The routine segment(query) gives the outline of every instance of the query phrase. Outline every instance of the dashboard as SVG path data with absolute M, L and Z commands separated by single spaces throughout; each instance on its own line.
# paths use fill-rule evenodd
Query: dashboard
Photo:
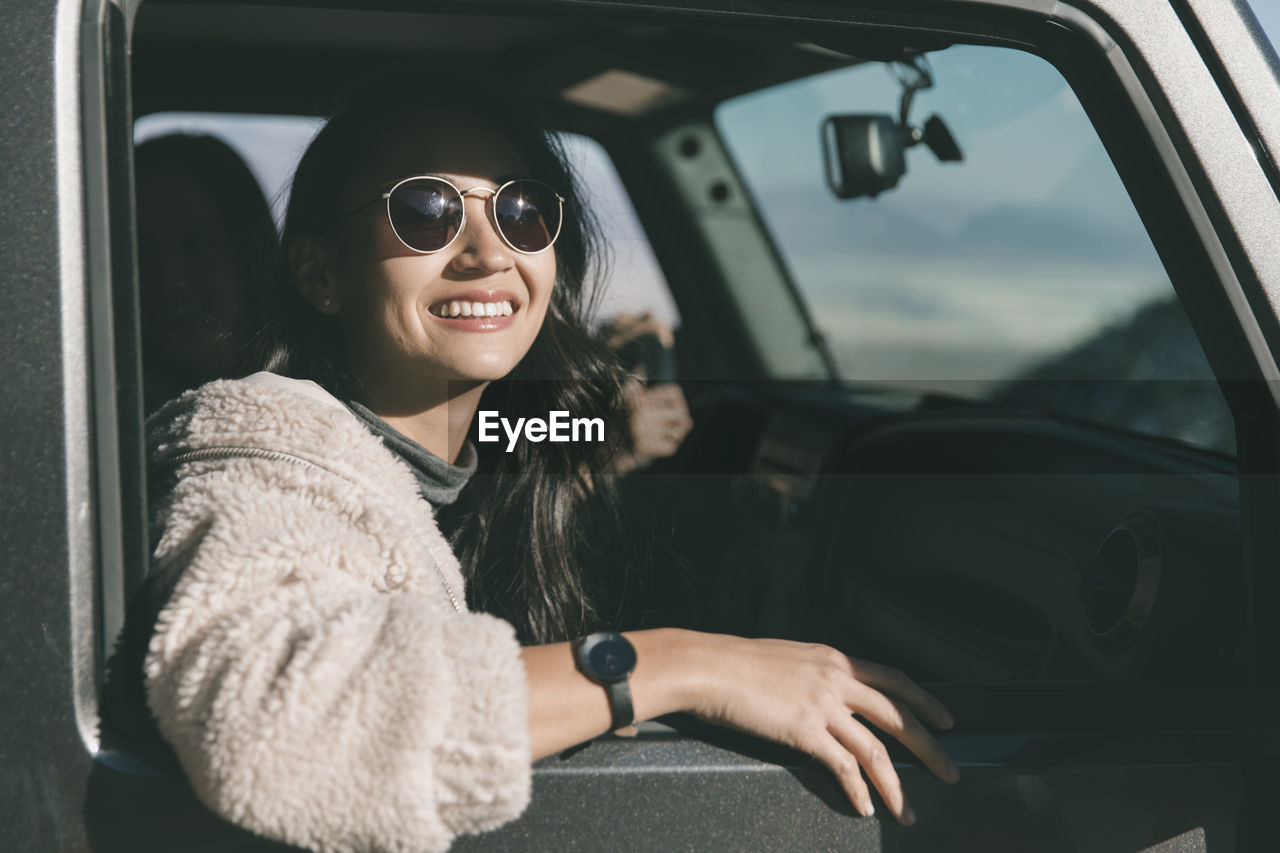
M 703 629 L 824 642 L 901 668 L 918 680 L 973 681 L 1050 680 L 1181 680 L 1193 672 L 1226 679 L 1232 670 L 1247 608 L 1236 469 L 1233 460 L 1160 439 L 1056 420 L 1034 412 L 912 394 L 807 385 L 792 387 L 768 384 L 689 388 L 697 428 L 679 455 L 647 484 L 680 551 L 696 569 L 700 583 L 693 597 L 671 607 L 677 620 Z

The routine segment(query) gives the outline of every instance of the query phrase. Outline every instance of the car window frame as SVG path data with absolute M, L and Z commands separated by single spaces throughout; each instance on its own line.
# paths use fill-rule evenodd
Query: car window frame
M 73 559 L 73 586 L 91 591 L 95 610 L 90 629 L 85 627 L 83 600 L 76 618 L 80 633 L 74 644 L 84 692 L 82 726 L 93 721 L 93 683 L 101 685 L 101 670 L 109 645 L 123 619 L 125 595 L 138 576 L 130 567 L 146 564 L 144 457 L 141 397 L 140 328 L 137 317 L 136 247 L 132 192 L 122 199 L 119 186 L 132 186 L 132 135 L 127 30 L 136 5 L 127 14 L 111 2 L 85 9 L 80 58 L 86 263 L 84 279 L 87 308 L 82 335 L 93 347 L 83 358 L 88 382 L 83 408 L 92 424 L 89 443 L 69 455 L 69 462 L 81 466 L 67 475 L 92 483 L 88 506 L 77 500 L 76 511 L 86 511 L 91 522 L 72 535 L 80 556 Z M 1143 70 L 1134 66 L 1099 24 L 1072 6 L 1061 6 L 1057 13 L 1067 34 L 1100 52 L 1149 137 L 1170 190 L 1177 195 L 1216 275 L 1217 298 L 1206 285 L 1175 287 L 1181 300 L 1185 290 L 1195 304 L 1202 304 L 1228 328 L 1249 304 L 1240 279 L 1254 274 L 1241 247 L 1232 245 L 1231 217 L 1218 208 L 1210 177 L 1187 167 L 1196 162 L 1167 112 L 1146 90 Z M 1253 397 L 1263 376 L 1237 345 L 1258 346 L 1261 330 L 1245 328 L 1244 342 L 1202 325 L 1212 343 L 1205 348 L 1218 376 L 1239 377 L 1239 386 L 1224 386 L 1236 411 L 1257 412 L 1258 424 L 1242 429 L 1241 472 L 1274 473 L 1274 454 L 1264 447 L 1277 430 L 1274 400 Z M 1027 690 L 1012 689 L 1009 709 L 1040 707 L 1049 688 L 1043 685 Z M 1068 71 L 1052 58 L 1045 56 L 1067 78 L 1089 113 L 1095 100 L 1084 96 L 1075 79 L 1098 69 Z M 958 12 L 975 9 L 971 23 L 984 21 L 979 3 L 951 0 Z M 620 157 L 601 139 L 629 190 L 631 182 Z M 1147 702 L 1135 698 L 1131 718 L 1143 720 Z M 1275 499 L 1270 483 L 1260 485 L 1262 506 Z M 1159 250 L 1176 253 L 1186 249 L 1152 237 Z M 857 10 L 823 8 L 836 21 Z M 982 685 L 971 683 L 946 689 L 955 696 Z M 651 242 L 674 289 L 658 239 Z M 633 195 L 638 215 L 648 228 L 649 213 Z M 1127 186 L 1134 180 L 1131 166 L 1117 169 Z M 988 31 L 974 37 L 1002 40 Z M 1025 724 L 1041 725 L 1034 713 Z M 778 8 L 797 8 L 797 4 L 777 3 Z

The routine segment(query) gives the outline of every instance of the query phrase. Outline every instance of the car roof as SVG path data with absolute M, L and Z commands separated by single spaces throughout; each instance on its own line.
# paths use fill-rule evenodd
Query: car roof
M 592 125 L 704 112 L 721 100 L 791 80 L 872 59 L 895 58 L 947 44 L 935 37 L 910 45 L 901 40 L 839 35 L 796 20 L 786 25 L 719 21 L 678 23 L 669 18 L 604 16 L 523 17 L 250 6 L 213 6 L 150 2 L 140 8 L 134 32 L 134 115 L 169 109 L 186 109 L 308 114 L 328 113 L 331 96 L 346 82 L 381 61 L 433 59 L 445 63 L 475 63 L 512 83 L 564 124 L 581 130 Z M 598 102 L 639 104 L 630 111 L 600 108 Z

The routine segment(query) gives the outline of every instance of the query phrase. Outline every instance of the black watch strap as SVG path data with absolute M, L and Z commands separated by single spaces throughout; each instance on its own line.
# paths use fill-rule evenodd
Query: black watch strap
M 623 680 L 604 685 L 608 693 L 612 717 L 611 732 L 634 724 L 634 711 L 628 681 Z
M 591 680 L 604 688 L 608 699 L 612 721 L 610 732 L 632 725 L 635 719 L 634 708 L 628 682 L 628 678 L 636 665 L 636 653 L 634 647 L 626 637 L 615 632 L 599 631 L 578 639 L 572 643 L 574 658 L 578 669 Z

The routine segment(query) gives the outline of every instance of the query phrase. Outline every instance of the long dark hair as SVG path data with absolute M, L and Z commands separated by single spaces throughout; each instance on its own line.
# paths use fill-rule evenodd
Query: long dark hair
M 549 642 L 572 637 L 599 624 L 595 592 L 580 568 L 595 546 L 581 532 L 590 525 L 594 541 L 608 540 L 616 523 L 608 478 L 600 476 L 602 465 L 620 440 L 625 419 L 621 393 L 622 370 L 614 355 L 590 333 L 588 325 L 606 266 L 597 224 L 585 205 L 562 146 L 535 115 L 494 83 L 401 66 L 383 69 L 352 89 L 307 149 L 294 176 L 261 344 L 263 369 L 315 381 L 339 396 L 359 398 L 359 389 L 345 367 L 338 318 L 315 311 L 295 288 L 288 260 L 289 243 L 300 236 L 330 237 L 345 187 L 404 120 L 436 111 L 479 115 L 508 135 L 534 176 L 556 188 L 565 198 L 563 227 L 555 245 L 557 274 L 545 320 L 528 353 L 508 376 L 489 385 L 480 404 L 509 418 L 540 416 L 562 409 L 577 417 L 604 419 L 608 444 L 519 442 L 514 452 L 481 452 L 479 469 L 454 505 L 440 508 L 437 517 L 467 575 L 469 604 L 511 621 L 523 642 Z

